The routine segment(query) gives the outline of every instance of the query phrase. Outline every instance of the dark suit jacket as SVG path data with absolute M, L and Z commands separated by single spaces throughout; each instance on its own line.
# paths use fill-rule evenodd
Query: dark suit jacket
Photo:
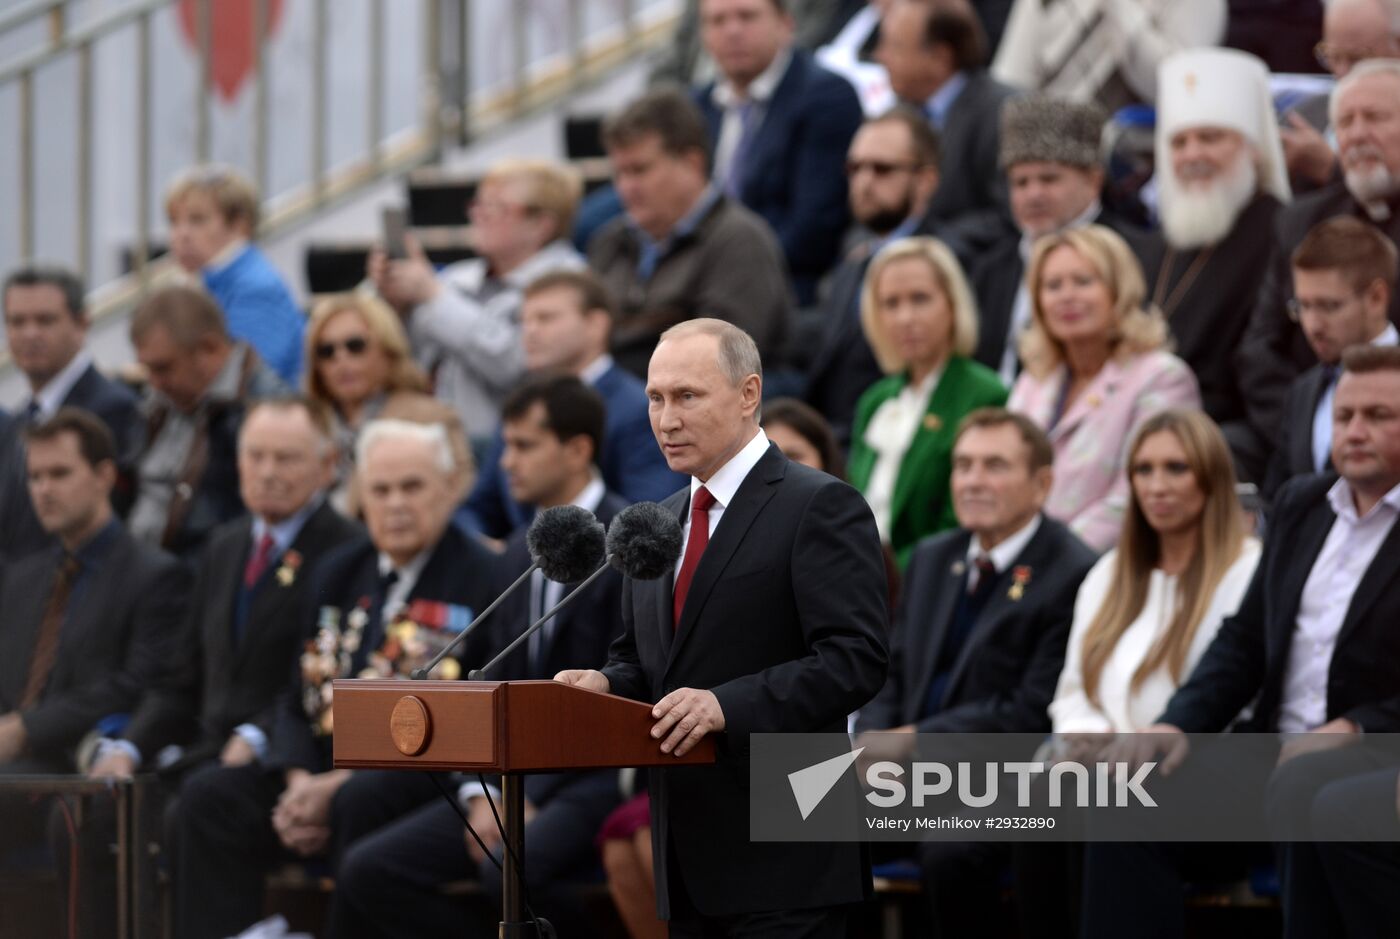
M 974 358 L 994 371 L 999 370 L 1006 345 L 1017 293 L 1025 279 L 1026 268 L 1020 253 L 1021 233 L 1009 228 L 999 240 L 975 256 L 969 271 L 970 282 L 977 301 L 979 320 L 979 339 Z M 1123 237 L 1142 265 L 1148 291 L 1152 290 L 1162 255 L 1160 240 L 1115 214 L 1104 210 L 1092 222 L 1108 227 Z
M 251 517 L 234 520 L 215 530 L 204 550 L 197 569 L 190 611 L 182 637 L 184 645 L 179 688 L 147 695 L 124 734 L 147 758 L 169 743 L 190 741 L 181 762 L 188 766 L 218 754 L 236 726 L 251 722 L 271 736 L 277 699 L 285 691 L 300 651 L 308 608 L 319 606 L 319 598 L 310 594 L 314 562 L 343 543 L 362 540 L 363 530 L 324 503 L 308 517 L 284 557 L 270 565 L 252 593 L 240 643 L 234 644 L 234 621 L 243 570 L 253 549 Z M 277 573 L 293 552 L 300 557 L 291 582 L 282 582 Z
M 1312 448 L 1314 418 L 1325 387 L 1326 378 L 1322 365 L 1318 364 L 1304 372 L 1291 383 L 1284 409 L 1284 420 L 1276 439 L 1276 445 L 1263 488 L 1264 495 L 1271 498 L 1292 477 L 1316 473 Z M 1330 455 L 1325 470 L 1332 471 Z
M 485 675 L 491 681 L 550 679 L 561 670 L 572 668 L 597 668 L 607 661 L 608 648 L 621 632 L 620 611 L 622 575 L 610 569 L 560 612 L 552 622 L 553 630 L 539 671 L 531 671 L 528 641 Z M 528 582 L 507 598 L 487 622 L 466 639 L 460 658 L 468 669 L 485 665 L 530 626 L 530 590 Z M 577 797 L 587 792 L 615 802 L 620 798 L 615 770 L 562 773 L 539 773 L 526 776 L 525 796 L 538 807 L 568 789 Z M 512 535 L 500 560 L 493 596 L 502 593 L 531 563 L 523 529 Z M 606 526 L 629 503 L 618 495 L 608 492 L 594 514 Z M 561 596 L 567 596 L 578 584 L 569 584 Z
M 1167 319 L 1176 343 L 1176 354 L 1190 365 L 1199 382 L 1204 411 L 1219 424 L 1245 419 L 1245 406 L 1233 355 L 1247 327 L 1251 307 L 1268 266 L 1272 234 L 1281 203 L 1273 196 L 1260 191 L 1243 209 L 1228 234 L 1212 248 L 1202 265 L 1202 251 L 1169 251 L 1155 270 L 1149 271 L 1149 297 L 1156 299 Z
M 0 565 L 17 560 L 51 544 L 52 540 L 40 525 L 34 512 L 27 486 L 27 475 L 20 421 L 0 410 Z
M 599 379 L 593 387 L 604 400 L 606 411 L 603 442 L 597 460 L 604 481 L 608 488 L 630 502 L 659 501 L 685 483 L 686 478 L 670 470 L 651 430 L 647 400 L 642 380 L 614 364 Z M 504 538 L 533 519 L 533 507 L 520 504 L 511 497 L 500 462 L 505 442 L 498 428 L 491 450 L 480 468 L 477 483 L 459 515 L 468 527 L 495 538 Z
M 1267 440 L 1273 439 L 1282 423 L 1284 401 L 1291 380 L 1317 361 L 1298 325 L 1287 316 L 1287 304 L 1293 297 L 1290 256 L 1314 224 L 1332 217 L 1347 215 L 1370 220 L 1341 182 L 1298 198 L 1276 214 L 1272 255 L 1243 336 L 1236 350 L 1235 364 L 1249 422 L 1255 431 Z M 1393 242 L 1400 243 L 1400 210 L 1382 227 Z M 1400 290 L 1391 296 L 1390 319 L 1400 324 Z
M 864 335 L 860 320 L 860 297 L 865 274 L 872 256 L 870 245 L 858 245 L 832 273 L 827 297 L 822 310 L 826 326 L 819 349 L 809 368 L 805 399 L 826 418 L 842 447 L 848 447 L 857 403 L 863 392 L 882 378 L 883 374 Z
M 764 117 L 748 147 L 738 191 L 742 203 L 765 219 L 779 239 L 800 304 L 814 302 L 816 283 L 836 261 L 844 233 L 850 222 L 844 161 L 851 140 L 864 118 L 858 97 L 848 81 L 816 64 L 806 52 L 794 49 L 790 63 L 765 107 Z M 714 82 L 698 89 L 695 98 L 708 124 L 712 146 L 718 142 L 724 112 L 712 101 Z
M 120 527 L 69 607 L 61 633 L 57 657 L 40 701 L 22 713 L 30 748 L 37 756 L 68 762 L 75 746 L 103 717 L 133 712 L 143 691 L 172 683 L 177 663 L 179 629 L 185 615 L 190 583 L 189 571 L 166 553 L 140 542 Z M 0 713 L 14 711 L 23 693 L 38 633 L 62 556 L 57 545 L 7 566 L 0 594 L 5 626 L 0 631 Z
M 919 732 L 1035 733 L 1051 729 L 1047 711 L 1062 668 L 1078 585 L 1096 561 L 1096 555 L 1062 524 L 1042 515 L 1039 529 L 1007 569 L 999 572 L 993 592 L 956 659 L 939 711 L 926 717 L 923 713 L 938 661 L 961 592 L 967 589 L 966 551 L 972 534 L 962 528 L 925 539 L 916 549 L 907 568 L 892 639 L 890 673 L 880 694 L 859 712 L 857 730 L 880 730 L 917 723 Z M 1019 601 L 1010 597 L 1015 567 L 1029 567 L 1030 578 Z
M 479 614 L 492 600 L 498 557 L 478 542 L 449 525 L 407 596 L 408 601 L 422 599 L 464 606 Z M 367 537 L 332 550 L 312 568 L 308 596 L 312 599 L 302 624 L 302 641 L 315 639 L 321 607 L 334 607 L 343 613 L 355 607 L 360 599 L 375 594 L 379 578 L 377 550 Z M 316 735 L 303 708 L 299 665 L 293 664 L 292 674 L 296 676 L 278 702 L 269 747 L 268 766 L 279 768 L 304 768 L 315 773 L 331 769 L 331 737 Z M 354 677 L 363 669 L 370 653 L 378 649 L 383 639 L 380 623 L 368 624 L 359 649 L 353 654 L 348 677 Z
M 1011 223 L 1005 175 L 999 164 L 1000 109 L 1003 103 L 1015 94 L 1015 90 L 997 81 L 984 69 L 970 74 L 966 85 L 950 108 L 941 132 L 940 183 L 927 211 L 926 228 L 931 232 L 942 226 L 950 225 L 973 247 L 986 243 L 987 233 L 1004 231 Z
M 623 630 L 604 669 L 614 694 L 652 703 L 682 686 L 712 690 L 726 721 L 715 765 L 659 770 L 652 779 L 653 838 L 659 911 L 670 915 L 669 885 L 679 877 L 700 914 L 711 916 L 859 902 L 869 890 L 869 870 L 859 845 L 755 843 L 749 839 L 749 734 L 756 732 L 845 732 L 847 714 L 864 704 L 883 684 L 886 667 L 886 584 L 877 532 L 869 508 L 854 489 L 827 475 L 791 462 L 771 445 L 728 504 L 694 574 L 681 622 L 673 624 L 673 576 L 651 581 L 623 581 Z M 662 503 L 681 520 L 689 514 L 688 487 Z
M 94 414 L 110 429 L 116 442 L 120 466 L 129 468 L 142 447 L 144 440 L 144 423 L 140 413 L 139 398 L 129 388 L 105 377 L 93 366 L 89 366 L 81 375 L 64 399 L 61 405 L 81 408 Z
M 1224 729 L 1251 700 L 1256 700 L 1250 730 L 1267 733 L 1277 729 L 1284 683 L 1302 591 L 1336 517 L 1325 496 L 1338 477 L 1328 474 L 1291 479 L 1278 494 L 1260 563 L 1238 611 L 1225 621 L 1188 680 L 1173 696 L 1159 720 L 1189 732 L 1215 732 Z M 1400 524 L 1390 531 L 1350 600 L 1329 667 L 1325 719 L 1348 718 L 1369 732 L 1400 732 L 1400 587 Z

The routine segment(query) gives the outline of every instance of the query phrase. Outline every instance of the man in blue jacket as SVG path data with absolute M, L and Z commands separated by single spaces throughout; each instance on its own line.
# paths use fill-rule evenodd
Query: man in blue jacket
M 842 237 L 850 221 L 844 164 L 847 147 L 864 117 L 856 92 L 845 79 L 815 64 L 807 53 L 792 46 L 793 22 L 784 0 L 700 0 L 702 42 L 718 67 L 717 79 L 696 91 L 696 99 L 706 119 L 713 150 L 713 180 L 720 188 L 766 220 L 778 237 L 800 305 L 813 303 L 817 282 L 837 260 Z
M 247 342 L 282 379 L 293 386 L 301 373 L 304 318 L 282 278 L 263 253 L 251 243 L 258 226 L 259 200 L 254 184 L 228 166 L 211 165 L 192 168 L 173 183 L 166 196 L 166 210 L 170 226 L 170 251 L 181 267 L 198 278 L 222 308 L 231 337 Z

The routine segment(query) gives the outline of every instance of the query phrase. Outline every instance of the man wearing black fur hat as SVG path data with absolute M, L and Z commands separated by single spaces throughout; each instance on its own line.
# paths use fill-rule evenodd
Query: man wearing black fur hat
M 1105 116 L 1096 105 L 1069 102 L 1037 94 L 1010 100 L 1002 107 L 999 163 L 1007 176 L 1011 210 L 1017 229 L 977 256 L 969 271 L 981 318 L 976 359 L 999 373 L 1009 388 L 1019 371 L 1018 346 L 1021 334 L 1031 323 L 1031 299 L 1023 277 L 1034 241 L 1041 236 L 1090 224 L 1106 225 L 1124 237 L 1151 278 L 1158 250 L 1147 234 L 1104 210 L 1099 198 L 1104 178 L 1099 143 Z

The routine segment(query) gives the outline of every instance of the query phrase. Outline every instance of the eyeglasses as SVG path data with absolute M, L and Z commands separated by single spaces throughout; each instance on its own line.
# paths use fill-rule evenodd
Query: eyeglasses
M 317 359 L 323 361 L 329 361 L 335 357 L 338 349 L 344 349 L 346 353 L 352 357 L 362 356 L 368 349 L 368 339 L 362 336 L 353 336 L 340 342 L 323 342 L 316 344 L 314 351 Z
M 921 164 L 913 163 L 902 163 L 874 160 L 848 160 L 845 165 L 845 169 L 847 177 L 853 177 L 864 170 L 868 170 L 877 178 L 884 178 L 897 171 L 913 171 L 921 168 Z
M 1296 322 L 1300 320 L 1304 314 L 1315 314 L 1321 317 L 1330 317 L 1338 313 L 1349 304 L 1344 300 L 1327 299 L 1314 301 L 1302 301 L 1295 297 L 1287 301 L 1287 310 L 1289 318 Z
M 1329 71 L 1334 71 L 1341 66 L 1351 66 L 1361 61 L 1371 58 L 1383 57 L 1388 54 L 1376 47 L 1364 48 L 1351 48 L 1323 41 L 1316 44 L 1313 50 L 1316 61 L 1323 68 Z

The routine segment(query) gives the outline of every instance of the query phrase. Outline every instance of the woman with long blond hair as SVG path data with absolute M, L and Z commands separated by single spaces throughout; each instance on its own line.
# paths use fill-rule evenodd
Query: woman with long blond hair
M 1124 468 L 1129 494 L 1118 546 L 1099 559 L 1079 587 L 1063 669 L 1049 710 L 1058 755 L 1074 760 L 1093 759 L 1112 739 L 1111 734 L 1143 731 L 1156 721 L 1173 692 L 1186 680 L 1222 624 L 1240 605 L 1260 557 L 1260 543 L 1247 534 L 1230 453 L 1221 431 L 1208 416 L 1197 410 L 1167 410 L 1147 419 L 1131 438 Z M 1080 844 L 1025 843 L 1013 851 L 1016 886 L 1023 935 L 1037 937 L 1077 936 L 1084 853 Z M 1219 861 L 1228 866 L 1234 862 L 1216 848 Z
M 1102 557 L 1080 586 L 1065 663 L 1050 711 L 1054 731 L 1059 734 L 1141 731 L 1152 724 L 1213 639 L 1223 620 L 1236 611 L 1259 560 L 1260 543 L 1248 535 L 1235 490 L 1235 476 L 1229 449 L 1218 427 L 1201 411 L 1169 410 L 1146 420 L 1132 439 L 1126 469 L 1130 493 L 1118 547 Z

